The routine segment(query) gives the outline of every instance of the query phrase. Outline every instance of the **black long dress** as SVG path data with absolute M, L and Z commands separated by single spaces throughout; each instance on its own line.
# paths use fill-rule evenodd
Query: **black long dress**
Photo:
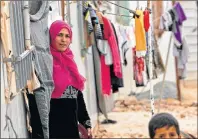
M 63 94 L 61 98 L 57 99 L 52 98 L 51 101 L 50 105 L 49 124 L 49 128 L 50 138 L 80 138 L 79 135 L 78 126 L 78 122 L 85 126 L 85 128 L 89 128 L 91 127 L 89 115 L 88 115 L 82 92 L 70 86 L 66 90 Z

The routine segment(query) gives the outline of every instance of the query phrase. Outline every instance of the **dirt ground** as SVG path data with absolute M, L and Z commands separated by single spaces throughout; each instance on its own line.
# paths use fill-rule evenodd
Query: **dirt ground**
M 115 105 L 114 111 L 108 114 L 110 120 L 115 120 L 118 122 L 115 124 L 101 124 L 99 125 L 99 129 L 96 135 L 95 134 L 95 138 L 148 138 L 148 123 L 151 117 L 150 106 L 150 101 L 145 99 L 146 100 L 137 100 L 135 96 L 132 96 L 121 99 L 116 100 Z M 193 101 L 185 100 L 181 102 L 177 100 L 173 99 L 168 99 L 164 100 L 161 100 L 160 107 L 160 112 L 168 112 L 172 114 L 176 117 L 180 125 L 180 129 L 185 132 L 187 132 L 197 137 L 197 101 Z M 157 99 L 155 102 L 155 113 L 159 112 L 158 111 L 159 102 Z M 103 122 L 104 118 L 102 115 L 99 119 Z

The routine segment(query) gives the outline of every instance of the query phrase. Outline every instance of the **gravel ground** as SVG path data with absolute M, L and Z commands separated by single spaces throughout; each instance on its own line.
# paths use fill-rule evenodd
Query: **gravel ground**
M 115 120 L 118 122 L 115 124 L 103 124 L 99 125 L 99 130 L 95 137 L 96 138 L 148 138 L 148 123 L 151 117 L 150 108 L 150 101 L 147 99 L 138 100 L 136 97 L 132 96 L 128 97 L 124 98 L 126 99 L 120 99 L 115 102 L 115 108 L 112 112 L 108 114 L 110 120 L 111 119 Z M 170 99 L 163 99 L 160 104 L 160 112 L 168 112 L 172 114 L 176 117 L 179 122 L 181 130 L 192 134 L 197 137 L 197 102 L 190 102 L 188 101 L 184 102 L 180 102 L 177 100 L 169 98 Z M 158 103 L 156 100 L 155 107 L 156 108 L 155 113 L 157 113 Z M 104 116 L 100 116 L 100 121 L 104 120 Z
M 174 83 L 169 81 L 165 81 L 164 84 L 163 93 L 162 98 L 166 99 L 167 98 L 177 98 L 177 96 L 176 91 L 177 93 L 176 84 Z M 160 83 L 155 84 L 153 88 L 154 92 L 154 99 L 156 99 L 160 98 L 160 94 L 162 86 L 162 82 L 158 82 Z M 143 92 L 138 94 L 134 94 L 138 100 L 145 99 L 149 99 L 150 97 L 150 91 L 145 91 L 147 92 Z M 128 95 L 131 96 L 133 96 L 133 94 Z

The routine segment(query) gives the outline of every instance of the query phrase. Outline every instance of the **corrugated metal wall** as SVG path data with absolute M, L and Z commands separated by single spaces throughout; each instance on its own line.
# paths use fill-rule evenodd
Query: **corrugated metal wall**
M 31 71 L 32 71 L 31 67 L 32 67 L 31 63 L 32 59 L 32 55 L 31 51 L 29 54 L 29 50 L 26 51 L 25 45 L 24 34 L 24 30 L 23 13 L 23 9 L 22 4 L 23 6 L 23 1 L 14 1 L 10 2 L 10 14 L 11 30 L 13 53 L 14 57 L 18 59 L 14 64 L 13 62 L 14 69 L 16 73 L 16 82 L 17 90 L 21 89 L 25 87 L 27 83 L 27 80 L 29 80 L 31 76 Z

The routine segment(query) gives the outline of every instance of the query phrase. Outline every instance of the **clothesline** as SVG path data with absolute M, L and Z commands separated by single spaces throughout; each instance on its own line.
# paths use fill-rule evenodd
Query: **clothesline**
M 104 0 L 107 2 L 115 5 L 116 6 L 123 8 L 127 10 L 128 10 L 134 14 L 138 17 L 139 17 L 139 14 L 138 16 L 134 10 L 131 10 L 127 8 L 116 4 L 109 1 Z M 128 17 L 132 17 L 134 16 L 122 15 L 112 13 L 108 13 L 104 12 L 107 14 L 115 15 L 120 16 Z M 153 20 L 155 21 L 151 21 L 154 23 L 160 19 L 160 17 L 157 18 Z M 96 11 L 104 13 L 103 12 L 103 11 L 96 10 Z M 149 8 L 147 7 L 149 11 L 150 12 L 151 12 Z M 79 5 L 84 6 L 82 4 Z
M 128 11 L 134 14 L 138 17 L 140 16 L 138 15 L 137 15 L 135 11 L 122 6 L 116 4 L 109 1 L 105 1 L 116 6 L 123 8 L 127 10 L 130 10 Z M 127 17 L 132 17 L 134 16 L 122 15 L 121 15 L 113 13 L 109 13 L 105 12 L 105 14 L 109 14 L 118 16 Z M 152 22 L 154 23 L 159 20 L 161 16 L 157 18 Z M 104 13 L 103 12 L 105 11 L 101 11 L 97 10 L 96 11 Z M 74 3 L 76 2 L 72 2 L 69 4 Z M 82 7 L 83 5 L 79 3 Z M 151 12 L 150 9 L 149 10 L 148 8 L 149 12 Z
M 116 6 L 127 10 L 131 13 L 133 13 L 138 19 L 139 17 L 139 15 L 135 13 L 137 12 L 133 10 L 127 8 L 114 3 L 106 0 L 105 1 Z
M 119 16 L 126 17 L 132 17 L 134 16 L 123 15 L 111 13 L 107 13 L 106 11 L 103 11 L 103 14 L 107 14 Z
M 113 15 L 126 17 L 132 17 L 134 16 L 122 15 L 113 13 L 109 13 L 104 10 L 102 11 L 98 10 L 94 10 L 100 12 L 104 14 L 108 14 Z M 83 5 L 79 3 L 79 6 L 80 4 L 83 8 Z

